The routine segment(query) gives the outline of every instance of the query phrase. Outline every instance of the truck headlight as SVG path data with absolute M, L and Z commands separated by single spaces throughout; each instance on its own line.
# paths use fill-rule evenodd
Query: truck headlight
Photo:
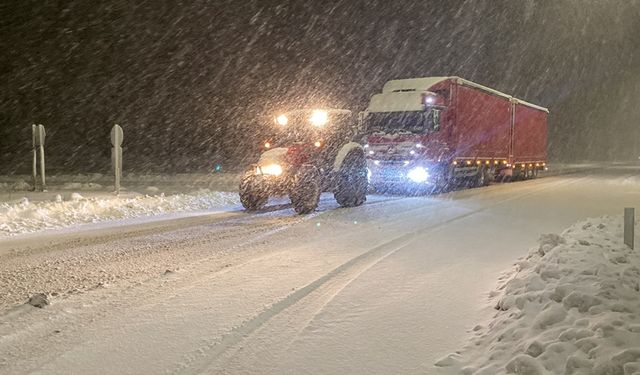
M 257 169 L 257 174 L 269 175 L 278 176 L 282 174 L 283 170 L 281 166 L 277 164 L 271 164 L 269 165 L 263 166 L 259 166 Z
M 422 167 L 418 166 L 413 168 L 407 173 L 407 177 L 414 182 L 419 183 L 420 183 L 424 182 L 428 180 L 429 176 L 428 170 Z

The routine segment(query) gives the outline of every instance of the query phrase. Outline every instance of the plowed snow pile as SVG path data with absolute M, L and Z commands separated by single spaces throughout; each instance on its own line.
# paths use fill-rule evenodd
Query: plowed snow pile
M 497 312 L 488 325 L 474 328 L 474 336 L 462 351 L 448 356 L 436 364 L 444 374 L 566 374 L 621 375 L 640 374 L 640 249 L 632 251 L 622 243 L 622 218 L 605 217 L 575 224 L 560 235 L 545 235 L 541 237 L 539 248 L 533 249 L 527 257 L 517 263 L 512 271 L 501 278 L 501 285 L 492 294 Z
M 131 198 L 85 198 L 77 193 L 71 194 L 68 200 L 63 200 L 60 195 L 53 197 L 52 201 L 48 201 L 33 203 L 24 197 L 20 203 L 0 203 L 0 237 L 16 234 L 34 232 L 46 229 L 67 227 L 79 224 L 101 222 L 181 212 L 216 209 L 227 205 L 238 204 L 239 200 L 237 193 L 213 191 L 205 189 L 191 194 L 160 195 L 154 196 L 139 196 Z

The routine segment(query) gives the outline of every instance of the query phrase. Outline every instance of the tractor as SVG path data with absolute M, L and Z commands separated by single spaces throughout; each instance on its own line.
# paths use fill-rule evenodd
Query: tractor
M 345 207 L 359 206 L 365 202 L 368 185 L 368 172 L 365 152 L 361 144 L 355 141 L 358 135 L 357 122 L 351 111 L 339 109 L 297 109 L 273 117 L 274 134 L 264 142 L 259 160 L 247 168 L 243 175 L 239 188 L 240 200 L 246 210 L 253 211 L 263 209 L 271 197 L 288 195 L 297 214 L 307 214 L 316 210 L 322 192 L 332 192 L 339 205 Z

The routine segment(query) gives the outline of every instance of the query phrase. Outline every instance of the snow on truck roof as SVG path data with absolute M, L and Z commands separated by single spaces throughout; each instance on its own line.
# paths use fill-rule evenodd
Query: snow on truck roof
M 316 108 L 305 108 L 293 109 L 282 113 L 287 114 L 295 114 L 312 112 L 318 110 L 324 111 L 331 114 L 335 114 L 348 115 L 352 113 L 352 110 L 333 108 L 325 108 L 320 107 Z
M 414 78 L 410 79 L 390 80 L 383 86 L 382 93 L 400 92 L 407 91 L 427 91 L 431 86 L 449 79 L 453 77 L 426 77 L 424 78 Z
M 517 103 L 549 113 L 549 109 L 522 100 L 488 87 L 476 83 L 456 76 L 448 76 L 446 77 L 430 77 L 394 80 L 388 81 L 383 87 L 382 94 L 410 92 L 422 92 L 427 91 L 434 85 L 447 80 L 453 80 L 458 84 L 476 88 L 508 99 Z

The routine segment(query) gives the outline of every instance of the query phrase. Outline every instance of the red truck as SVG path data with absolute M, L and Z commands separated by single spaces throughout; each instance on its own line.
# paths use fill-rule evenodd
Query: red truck
M 365 149 L 367 153 L 370 185 L 377 189 L 383 189 L 394 186 L 402 188 L 440 190 L 452 185 L 481 186 L 487 185 L 493 180 L 503 180 L 535 178 L 539 171 L 546 170 L 547 126 L 548 109 L 524 101 L 492 89 L 458 77 L 429 77 L 412 79 L 393 80 L 386 83 L 381 93 L 372 96 L 368 107 L 360 116 L 361 126 L 365 132 Z

